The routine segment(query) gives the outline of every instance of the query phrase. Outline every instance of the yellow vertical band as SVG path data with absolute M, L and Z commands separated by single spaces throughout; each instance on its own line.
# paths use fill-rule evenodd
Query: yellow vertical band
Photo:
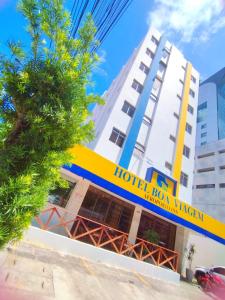
M 184 85 L 183 98 L 182 98 L 179 122 L 179 126 L 178 131 L 176 143 L 175 155 L 173 167 L 173 178 L 178 182 L 177 191 L 177 196 L 179 192 L 180 175 L 181 175 L 182 160 L 184 143 L 184 142 L 186 126 L 187 112 L 189 100 L 189 89 L 190 91 L 191 74 L 192 66 L 189 62 L 187 65 L 185 80 Z

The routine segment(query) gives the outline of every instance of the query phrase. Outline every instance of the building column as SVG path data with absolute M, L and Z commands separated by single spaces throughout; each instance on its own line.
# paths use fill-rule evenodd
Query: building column
M 135 243 L 137 236 L 139 226 L 142 212 L 142 207 L 137 205 L 136 204 L 135 209 L 133 215 L 133 216 L 130 228 L 128 237 L 128 241 L 133 244 L 135 244 Z
M 174 250 L 178 252 L 179 254 L 178 269 L 178 273 L 181 273 L 179 274 L 184 275 L 185 269 L 185 261 L 184 256 L 185 248 L 187 247 L 188 237 L 188 229 L 185 228 L 178 225 L 177 226 L 176 233 L 176 237 Z
M 78 213 L 83 201 L 86 194 L 90 185 L 90 181 L 84 179 L 80 179 L 76 184 L 74 190 L 73 190 L 65 208 L 67 210 L 73 214 L 73 217 L 76 217 Z

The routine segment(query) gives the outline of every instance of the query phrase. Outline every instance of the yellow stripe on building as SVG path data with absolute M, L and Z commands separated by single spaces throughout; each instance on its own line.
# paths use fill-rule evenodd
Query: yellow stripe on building
M 178 182 L 177 191 L 177 195 L 179 195 L 179 187 L 181 171 L 182 165 L 183 151 L 185 135 L 186 128 L 187 112 L 189 100 L 189 94 L 191 78 L 192 64 L 188 63 L 186 71 L 186 75 L 184 85 L 184 89 L 183 96 L 181 104 L 180 120 L 179 125 L 177 137 L 176 147 L 173 168 L 173 173 L 172 177 Z

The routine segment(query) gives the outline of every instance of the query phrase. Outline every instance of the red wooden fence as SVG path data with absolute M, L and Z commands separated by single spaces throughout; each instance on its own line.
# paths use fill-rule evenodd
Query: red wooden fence
M 173 271 L 177 271 L 178 263 L 178 258 L 179 256 L 177 252 L 159 246 L 139 238 L 138 237 L 135 244 L 131 244 L 128 240 L 128 234 L 94 221 L 80 216 L 74 217 L 73 214 L 57 206 L 52 206 L 42 211 L 40 215 L 35 218 L 35 225 L 45 230 L 52 231 L 56 233 L 61 234 L 70 238 L 91 244 L 97 247 L 113 251 L 119 254 L 126 255 L 142 261 L 150 262 L 158 266 L 164 266 L 173 270 Z

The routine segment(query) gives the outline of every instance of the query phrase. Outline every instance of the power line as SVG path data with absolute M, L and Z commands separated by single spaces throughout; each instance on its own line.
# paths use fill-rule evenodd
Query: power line
M 96 50 L 103 42 L 108 35 L 114 27 L 131 4 L 133 0 L 74 0 L 71 12 L 72 25 L 71 30 L 71 37 L 76 38 L 78 34 L 79 29 L 85 18 L 87 14 L 91 14 L 95 23 L 96 28 L 96 32 L 95 37 L 99 42 L 98 46 L 94 47 L 92 51 Z
M 119 14 L 117 14 L 113 20 L 112 20 L 110 24 L 106 30 L 102 35 L 100 40 L 101 42 L 102 43 L 105 39 L 107 36 L 111 31 L 115 25 L 116 25 L 123 14 L 129 6 L 131 3 L 132 2 L 128 0 L 123 6 Z

